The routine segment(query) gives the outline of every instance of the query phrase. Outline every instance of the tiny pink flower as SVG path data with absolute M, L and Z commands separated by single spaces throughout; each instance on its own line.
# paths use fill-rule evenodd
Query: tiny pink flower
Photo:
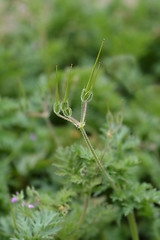
M 30 204 L 29 203 L 28 208 L 34 208 L 34 205 Z
M 12 197 L 11 200 L 12 203 L 14 203 L 18 201 L 18 199 L 14 197 Z

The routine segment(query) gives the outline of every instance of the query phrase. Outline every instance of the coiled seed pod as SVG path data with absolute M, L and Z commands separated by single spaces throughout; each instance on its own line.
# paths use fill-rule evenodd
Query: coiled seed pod
M 63 113 L 66 117 L 70 117 L 72 114 L 72 109 L 70 107 L 66 108 L 64 111 L 63 109 Z
M 63 100 L 61 104 L 61 108 L 63 112 L 64 111 L 69 107 L 68 101 Z
M 93 94 L 91 90 L 87 91 L 85 90 L 87 89 L 83 89 L 81 95 L 81 101 L 84 102 L 90 102 L 92 100 L 93 96 Z
M 54 112 L 57 114 L 59 114 L 61 110 L 61 106 L 59 102 L 58 102 L 54 104 Z

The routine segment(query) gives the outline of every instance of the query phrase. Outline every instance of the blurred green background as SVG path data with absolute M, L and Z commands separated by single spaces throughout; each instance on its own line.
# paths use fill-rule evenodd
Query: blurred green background
M 8 215 L 8 193 L 14 193 L 30 185 L 42 191 L 58 191 L 62 186 L 61 181 L 57 178 L 51 165 L 54 160 L 54 154 L 58 147 L 70 145 L 75 142 L 82 144 L 81 134 L 73 126 L 55 116 L 52 109 L 55 98 L 55 64 L 59 66 L 60 96 L 63 97 L 69 67 L 72 62 L 73 67 L 69 97 L 73 112 L 73 116 L 80 117 L 80 96 L 82 88 L 86 85 L 101 43 L 103 38 L 106 38 L 100 59 L 102 64 L 94 89 L 94 99 L 88 106 L 86 128 L 95 147 L 101 148 L 99 139 L 100 129 L 105 121 L 108 103 L 113 113 L 119 111 L 122 101 L 124 102 L 123 106 L 124 122 L 130 129 L 131 133 L 138 138 L 140 142 L 137 155 L 141 163 L 138 177 L 140 181 L 145 181 L 152 184 L 155 188 L 160 188 L 160 162 L 159 158 L 160 152 L 160 22 L 160 0 L 154 0 L 102 0 L 98 1 L 66 0 L 0 0 L 0 7 L 0 216 Z M 145 238 L 144 239 L 160 239 L 160 238 Z

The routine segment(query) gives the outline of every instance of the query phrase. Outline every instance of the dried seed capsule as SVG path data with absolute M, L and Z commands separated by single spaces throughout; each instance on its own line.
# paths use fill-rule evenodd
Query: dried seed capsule
M 69 107 L 68 101 L 63 100 L 61 104 L 61 108 L 63 112 L 64 111 Z
M 64 111 L 63 109 L 63 113 L 66 117 L 70 117 L 72 114 L 72 109 L 70 107 L 66 108 Z
M 86 89 L 83 89 L 81 95 L 81 101 L 84 102 L 88 102 L 92 100 L 93 96 L 92 90 L 91 92 L 90 90 L 86 92 Z
M 57 114 L 59 114 L 60 110 L 61 112 L 61 107 L 59 102 L 58 102 L 54 104 L 54 112 Z

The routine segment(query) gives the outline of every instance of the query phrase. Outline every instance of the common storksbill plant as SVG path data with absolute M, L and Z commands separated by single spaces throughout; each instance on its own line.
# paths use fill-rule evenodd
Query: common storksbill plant
M 81 116 L 80 121 L 79 121 L 72 116 L 72 110 L 70 106 L 69 105 L 68 96 L 69 84 L 72 67 L 72 65 L 71 65 L 67 82 L 67 85 L 65 94 L 64 98 L 62 102 L 61 103 L 59 99 L 58 86 L 58 67 L 56 64 L 56 101 L 54 105 L 54 111 L 56 115 L 72 123 L 77 128 L 81 131 L 83 137 L 95 160 L 98 166 L 105 178 L 110 184 L 110 185 L 115 192 L 117 192 L 121 190 L 121 185 L 114 181 L 113 180 L 112 178 L 103 166 L 102 161 L 102 159 L 99 159 L 88 137 L 84 127 L 85 127 L 85 120 L 87 108 L 88 103 L 92 100 L 93 96 L 93 89 L 98 73 L 101 64 L 99 63 L 97 68 L 97 65 L 98 61 L 101 53 L 104 42 L 104 40 L 103 40 L 98 53 L 94 66 L 87 84 L 85 88 L 83 90 L 82 88 L 81 97 Z M 128 214 L 128 219 L 131 231 L 132 239 L 134 240 L 138 240 L 139 238 L 134 213 L 133 211 Z M 108 137 L 111 137 L 114 132 L 116 131 L 119 126 L 119 123 L 113 130 L 109 129 L 108 133 Z M 108 111 L 108 116 L 107 114 L 108 122 L 112 122 L 112 115 L 110 111 Z M 120 123 L 122 120 L 122 116 L 121 111 L 118 117 Z

